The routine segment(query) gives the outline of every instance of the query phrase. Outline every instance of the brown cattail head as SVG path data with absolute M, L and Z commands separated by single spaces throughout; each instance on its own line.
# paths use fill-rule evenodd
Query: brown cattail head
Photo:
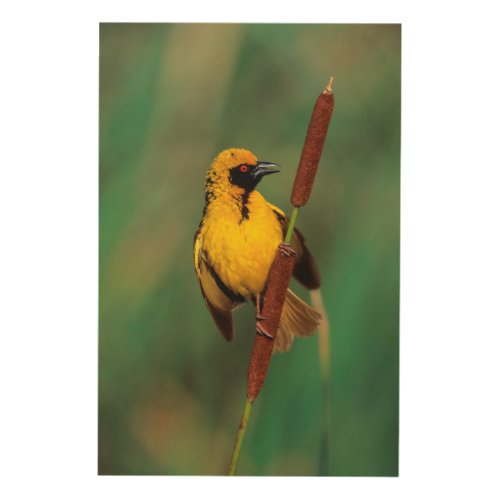
M 291 203 L 296 207 L 300 207 L 306 204 L 310 196 L 314 180 L 321 156 L 322 151 L 334 106 L 334 100 L 331 87 L 333 80 L 332 76 L 325 90 L 321 93 L 316 102 L 313 110 L 294 183 L 291 199 Z
M 276 336 L 278 329 L 285 300 L 295 261 L 295 258 L 291 255 L 286 255 L 278 250 L 270 270 L 268 283 L 264 298 L 264 303 L 260 314 L 267 319 L 261 320 L 261 324 L 265 326 L 266 330 L 272 337 Z M 274 340 L 260 335 L 256 335 L 250 360 L 248 374 L 248 388 L 247 396 L 250 401 L 254 401 L 263 386 L 273 351 L 274 344 Z

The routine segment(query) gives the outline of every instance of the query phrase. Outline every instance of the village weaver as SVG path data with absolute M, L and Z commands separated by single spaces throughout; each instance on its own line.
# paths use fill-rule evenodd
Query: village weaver
M 259 160 L 248 150 L 232 148 L 222 151 L 213 161 L 206 175 L 205 202 L 202 219 L 195 235 L 194 248 L 194 265 L 206 304 L 219 330 L 227 341 L 231 341 L 234 335 L 232 310 L 250 300 L 255 304 L 258 334 L 269 336 L 262 323 L 260 312 L 269 271 L 277 250 L 296 253 L 296 262 L 293 273 L 294 277 L 308 289 L 317 289 L 320 283 L 317 267 L 301 233 L 295 229 L 290 248 L 282 243 L 289 222 L 283 211 L 271 204 L 255 189 L 262 177 L 279 172 L 277 164 Z M 288 289 L 287 295 L 274 345 L 274 352 L 289 350 L 295 336 L 302 337 L 309 336 L 317 330 L 321 315 Z

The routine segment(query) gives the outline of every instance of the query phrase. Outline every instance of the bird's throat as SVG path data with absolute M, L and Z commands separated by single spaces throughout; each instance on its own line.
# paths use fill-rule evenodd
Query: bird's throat
M 250 218 L 250 207 L 251 197 L 253 190 L 233 186 L 229 189 L 217 189 L 215 185 L 207 181 L 206 190 L 204 215 L 208 212 L 222 212 L 237 215 L 239 225 Z

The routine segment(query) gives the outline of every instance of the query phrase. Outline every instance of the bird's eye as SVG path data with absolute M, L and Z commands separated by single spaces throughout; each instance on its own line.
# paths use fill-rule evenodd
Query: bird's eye
M 247 172 L 248 170 L 248 166 L 246 165 L 241 165 L 240 167 L 240 171 L 243 172 Z

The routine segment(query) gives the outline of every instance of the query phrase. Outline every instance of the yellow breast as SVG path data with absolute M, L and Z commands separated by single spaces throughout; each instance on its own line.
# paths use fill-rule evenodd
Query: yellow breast
M 266 282 L 269 270 L 274 258 L 277 247 L 283 238 L 281 226 L 272 209 L 259 192 L 253 191 L 250 195 L 247 202 L 248 218 L 242 216 L 241 205 L 234 203 L 234 199 L 218 199 L 208 206 L 200 236 L 202 249 L 206 251 L 214 269 L 226 286 L 236 293 L 248 299 L 262 292 Z

